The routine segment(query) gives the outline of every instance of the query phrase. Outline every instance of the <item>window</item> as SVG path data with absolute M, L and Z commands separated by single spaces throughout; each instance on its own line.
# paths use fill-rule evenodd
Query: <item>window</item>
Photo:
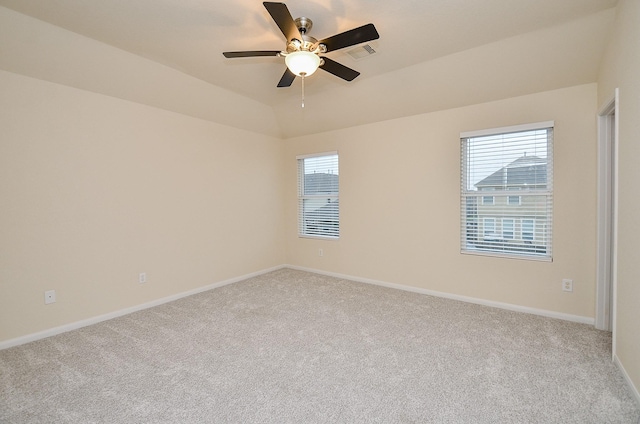
M 488 238 L 494 238 L 495 236 L 495 218 L 483 218 L 483 234 L 485 239 Z
M 494 196 L 483 196 L 482 199 L 482 204 L 485 205 L 493 205 L 494 203 Z
M 465 133 L 461 134 L 461 253 L 547 260 L 552 260 L 553 184 L 553 122 L 543 123 Z M 490 189 L 491 196 L 486 195 Z
M 522 227 L 521 231 L 522 235 L 522 240 L 526 242 L 532 242 L 534 239 L 535 224 L 535 220 L 531 219 L 523 219 L 522 222 Z
M 297 156 L 298 166 L 298 220 L 299 236 L 305 237 L 339 238 L 339 176 L 338 155 L 336 151 L 317 155 Z
M 502 222 L 502 235 L 505 240 L 513 240 L 515 232 L 514 231 L 515 227 L 514 223 L 514 219 L 503 219 Z
M 510 195 L 512 196 L 508 196 L 508 204 L 510 205 L 514 205 L 518 206 L 521 204 L 521 200 L 520 196 L 516 196 Z

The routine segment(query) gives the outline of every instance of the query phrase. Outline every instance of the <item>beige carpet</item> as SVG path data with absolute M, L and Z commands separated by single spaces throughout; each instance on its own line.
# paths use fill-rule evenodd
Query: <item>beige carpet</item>
M 0 352 L 0 422 L 5 423 L 288 423 L 338 422 L 342 423 L 397 422 L 448 423 L 638 423 L 640 412 L 616 367 L 610 361 L 610 334 L 584 325 L 490 308 L 291 270 L 284 269 L 144 311 Z

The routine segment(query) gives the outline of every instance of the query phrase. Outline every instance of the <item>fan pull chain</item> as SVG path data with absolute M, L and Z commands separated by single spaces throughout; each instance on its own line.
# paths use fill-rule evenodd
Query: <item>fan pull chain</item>
M 301 107 L 304 108 L 305 106 L 305 104 L 304 99 L 305 101 L 304 92 L 304 85 L 305 77 L 306 73 L 303 72 L 299 75 L 301 75 L 302 81 L 302 98 Z

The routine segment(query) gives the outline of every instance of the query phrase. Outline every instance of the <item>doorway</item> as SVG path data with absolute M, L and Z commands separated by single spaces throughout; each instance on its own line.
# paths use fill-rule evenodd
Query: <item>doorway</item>
M 615 350 L 615 322 L 616 300 L 616 254 L 617 236 L 616 232 L 617 214 L 617 159 L 618 143 L 617 139 L 618 129 L 618 88 L 613 96 L 598 112 L 598 183 L 597 268 L 596 311 L 595 327 L 599 329 L 613 332 L 613 350 Z

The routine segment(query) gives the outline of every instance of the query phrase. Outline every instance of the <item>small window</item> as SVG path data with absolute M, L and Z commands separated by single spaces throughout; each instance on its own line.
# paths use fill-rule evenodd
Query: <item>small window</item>
M 298 165 L 298 220 L 299 236 L 308 237 L 339 238 L 339 164 L 337 151 L 317 155 L 301 156 L 297 157 Z
M 461 134 L 461 253 L 547 260 L 552 260 L 553 184 L 553 122 L 471 132 Z

